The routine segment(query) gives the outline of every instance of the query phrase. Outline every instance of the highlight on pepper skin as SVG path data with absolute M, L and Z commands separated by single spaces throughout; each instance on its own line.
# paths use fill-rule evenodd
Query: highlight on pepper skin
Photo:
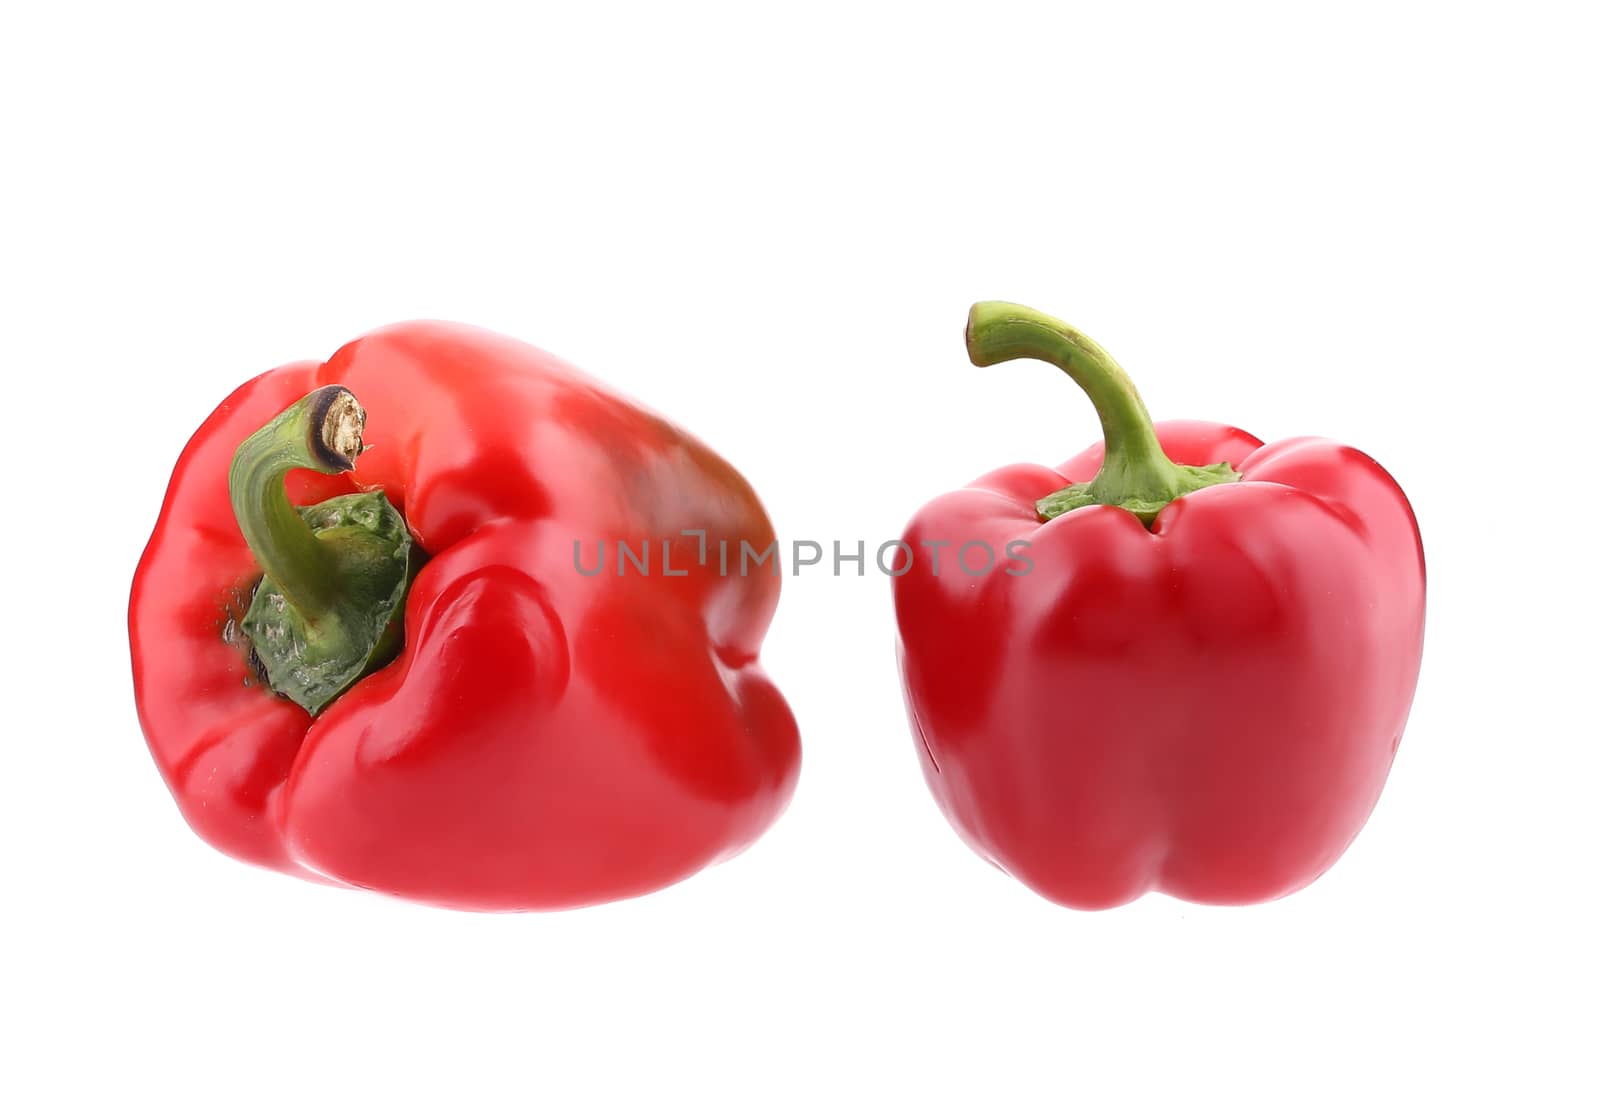
M 1088 394 L 1105 438 L 1057 468 L 1013 463 L 932 501 L 916 513 L 904 534 L 905 542 L 1026 541 L 1034 569 L 1025 577 L 941 578 L 916 565 L 893 581 L 900 667 L 915 749 L 932 795 L 960 836 L 978 853 L 1051 901 L 1084 909 L 1112 908 L 1154 890 L 1199 903 L 1242 904 L 1274 899 L 1308 885 L 1340 858 L 1375 806 L 1399 743 L 1415 690 L 1423 642 L 1426 571 L 1417 523 L 1402 489 L 1375 461 L 1354 449 L 1315 437 L 1266 444 L 1236 427 L 1200 422 L 1153 423 L 1130 379 L 1102 348 L 1061 321 L 1015 304 L 990 302 L 973 307 L 966 336 L 970 360 L 980 368 L 1027 357 L 1055 364 Z
M 477 910 L 565 909 L 650 892 L 745 849 L 783 812 L 796 784 L 801 749 L 792 712 L 760 666 L 759 650 L 779 597 L 778 574 L 725 575 L 691 559 L 669 577 L 585 576 L 570 570 L 573 542 L 599 535 L 622 542 L 699 529 L 711 540 L 767 548 L 775 536 L 758 498 L 736 470 L 695 438 L 542 350 L 485 331 L 444 323 L 400 323 L 355 340 L 323 363 L 297 362 L 255 377 L 224 400 L 184 447 L 132 585 L 128 629 L 139 717 L 151 752 L 183 815 L 201 837 L 231 856 L 314 881 L 358 887 L 440 906 Z

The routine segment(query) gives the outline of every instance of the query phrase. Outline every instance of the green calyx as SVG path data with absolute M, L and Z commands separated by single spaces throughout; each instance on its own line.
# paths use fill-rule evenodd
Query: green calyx
M 331 385 L 306 395 L 248 438 L 235 452 L 229 472 L 230 500 L 241 531 L 264 575 L 240 624 L 252 645 L 253 656 L 271 688 L 315 715 L 360 678 L 394 658 L 402 644 L 404 599 L 422 559 L 403 519 L 381 490 L 341 496 L 300 509 L 290 503 L 283 482 L 288 471 L 302 468 L 330 474 L 352 471 L 361 452 L 365 413 L 351 392 Z
M 1039 359 L 1060 368 L 1088 394 L 1100 419 L 1105 443 L 1105 459 L 1099 472 L 1088 482 L 1071 484 L 1037 501 L 1036 510 L 1045 522 L 1080 507 L 1097 504 L 1114 506 L 1133 512 L 1148 529 L 1170 501 L 1201 488 L 1239 480 L 1240 476 L 1227 462 L 1201 467 L 1177 464 L 1167 457 L 1158 441 L 1148 412 L 1128 375 L 1098 344 L 1059 320 L 1029 308 L 1007 302 L 987 301 L 971 307 L 965 339 L 972 363 L 984 367 L 1019 358 Z

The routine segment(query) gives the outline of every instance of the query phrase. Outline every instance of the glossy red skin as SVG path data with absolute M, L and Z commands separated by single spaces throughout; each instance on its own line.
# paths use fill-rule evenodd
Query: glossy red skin
M 459 909 L 512 910 L 569 908 L 652 891 L 744 849 L 781 814 L 797 781 L 800 745 L 791 711 L 758 664 L 758 650 L 778 599 L 780 577 L 764 569 L 721 575 L 714 552 L 701 567 L 690 529 L 764 550 L 774 539 L 768 518 L 744 478 L 703 444 L 541 350 L 479 330 L 442 323 L 403 323 L 343 346 L 326 364 L 294 363 L 251 380 L 222 403 L 185 448 L 133 585 L 129 621 L 138 712 L 152 753 L 191 827 L 223 852 L 286 872 Z M 230 511 L 225 478 L 231 454 L 244 438 L 306 392 L 335 382 L 351 389 L 368 411 L 367 452 L 350 477 L 291 474 L 290 497 L 303 504 L 358 489 L 383 488 L 430 558 L 407 596 L 403 655 L 359 682 L 315 718 L 253 682 L 242 649 L 224 643 L 223 625 L 260 576 Z M 652 575 L 615 575 L 615 541 L 651 541 Z M 604 573 L 585 577 L 574 568 L 574 541 L 592 570 L 597 541 L 608 545 Z M 684 577 L 661 575 L 660 540 L 673 538 L 672 569 Z
M 1133 514 L 1111 506 L 1082 507 L 1041 525 L 1033 503 L 1067 484 L 1092 479 L 1103 457 L 1099 446 L 1056 468 L 1016 464 L 930 502 L 914 517 L 905 536 L 917 557 L 894 585 L 902 676 L 925 778 L 948 819 L 975 850 L 1049 900 L 1086 910 L 1117 906 L 1152 890 L 1201 903 L 1240 904 L 1274 899 L 1311 883 L 1343 853 L 1373 810 L 1394 756 L 1415 690 L 1423 638 L 1425 571 L 1419 534 L 1409 504 L 1396 484 L 1370 457 L 1327 440 L 1303 438 L 1266 445 L 1240 430 L 1209 423 L 1170 422 L 1156 428 L 1171 459 L 1195 466 L 1230 461 L 1243 480 L 1196 491 L 1170 503 L 1147 531 Z M 985 540 L 998 551 L 1023 539 L 1032 571 L 1013 559 L 981 578 L 951 570 L 948 550 L 936 577 L 920 542 Z

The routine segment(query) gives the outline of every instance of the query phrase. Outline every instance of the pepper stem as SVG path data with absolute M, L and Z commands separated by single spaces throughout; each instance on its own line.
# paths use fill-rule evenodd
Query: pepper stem
M 284 478 L 293 469 L 309 469 L 329 475 L 351 471 L 361 451 L 365 413 L 351 392 L 339 386 L 327 386 L 303 397 L 245 440 L 235 452 L 228 475 L 231 505 L 244 537 L 259 566 L 310 621 L 315 622 L 332 606 L 336 581 L 332 571 L 332 554 L 317 538 L 286 495 Z
M 401 646 L 403 599 L 420 561 L 403 519 L 380 490 L 341 496 L 301 509 L 290 503 L 283 481 L 290 470 L 307 469 L 331 475 L 351 471 L 363 449 L 364 411 L 348 389 L 330 385 L 301 398 L 244 441 L 234 454 L 229 472 L 230 502 L 244 539 L 264 574 L 242 624 L 271 688 L 316 714 L 362 675 L 391 659 Z
M 1184 494 L 1212 484 L 1236 481 L 1239 477 L 1227 463 L 1203 467 L 1176 464 L 1162 450 L 1147 409 L 1128 375 L 1102 347 L 1064 322 L 1030 308 L 1006 302 L 986 301 L 972 306 L 965 335 L 969 356 L 974 365 L 985 367 L 1022 357 L 1041 360 L 1059 367 L 1089 396 L 1101 423 L 1106 455 L 1099 473 L 1089 482 L 1070 485 L 1038 501 L 1035 508 L 1045 521 L 1082 506 L 1100 504 L 1120 507 L 1135 513 L 1148 528 L 1165 505 Z

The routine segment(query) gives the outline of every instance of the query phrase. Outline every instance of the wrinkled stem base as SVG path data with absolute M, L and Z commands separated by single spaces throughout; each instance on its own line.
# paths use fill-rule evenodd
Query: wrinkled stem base
M 258 586 L 241 625 L 252 646 L 253 657 L 272 690 L 292 700 L 314 716 L 361 677 L 392 660 L 402 646 L 404 597 L 422 561 L 402 517 L 381 491 L 340 496 L 299 510 L 300 516 L 329 552 L 335 575 L 342 584 L 336 604 L 313 620 L 291 602 L 269 575 Z
M 1107 505 L 1116 506 L 1134 513 L 1146 527 L 1150 527 L 1161 510 L 1178 497 L 1211 485 L 1235 482 L 1241 477 L 1226 461 L 1209 466 L 1197 467 L 1173 463 L 1173 479 L 1160 491 L 1139 493 L 1101 485 L 1099 476 L 1088 482 L 1072 484 L 1037 501 L 1035 507 L 1041 519 L 1047 521 L 1078 508 L 1093 505 Z

